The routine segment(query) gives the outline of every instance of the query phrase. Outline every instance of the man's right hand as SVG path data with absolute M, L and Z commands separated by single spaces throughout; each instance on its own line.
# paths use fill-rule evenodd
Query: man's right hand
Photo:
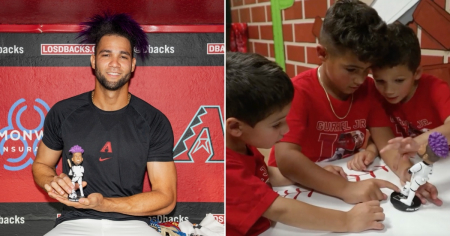
M 374 229 L 379 230 L 384 229 L 384 225 L 379 221 L 383 221 L 385 219 L 385 215 L 383 212 L 383 208 L 380 207 L 380 202 L 376 200 L 356 204 L 350 211 L 346 212 L 346 228 L 348 232 L 359 232 L 367 230 Z
M 384 180 L 378 179 L 369 179 L 365 180 L 356 182 L 347 182 L 347 184 L 343 191 L 342 199 L 346 202 L 352 204 L 356 204 L 361 202 L 365 202 L 373 200 L 378 200 L 378 201 L 387 199 L 387 195 L 382 192 L 379 188 L 388 188 L 400 193 L 400 189 L 395 185 L 390 182 Z
M 52 181 L 49 183 L 44 185 L 45 190 L 49 193 L 50 192 L 57 195 L 67 198 L 69 193 L 71 193 L 73 189 L 78 189 L 78 185 L 77 183 L 75 187 L 71 180 L 66 174 L 62 173 L 58 176 L 54 176 Z M 85 187 L 87 183 L 83 180 L 83 187 Z

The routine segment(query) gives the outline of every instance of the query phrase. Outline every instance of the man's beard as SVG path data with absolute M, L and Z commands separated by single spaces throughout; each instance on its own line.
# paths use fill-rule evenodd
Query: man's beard
M 117 90 L 127 83 L 130 79 L 131 75 L 131 73 L 126 74 L 116 82 L 111 82 L 106 79 L 106 78 L 96 67 L 95 72 L 96 78 L 102 86 L 108 90 L 114 91 Z

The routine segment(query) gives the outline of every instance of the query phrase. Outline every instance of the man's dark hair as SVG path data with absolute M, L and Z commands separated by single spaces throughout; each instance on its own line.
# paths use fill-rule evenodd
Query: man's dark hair
M 387 33 L 388 39 L 388 52 L 386 56 L 375 63 L 373 67 L 382 68 L 389 67 L 391 68 L 400 65 L 406 65 L 411 72 L 415 73 L 420 64 L 421 58 L 421 53 L 420 44 L 416 34 L 411 28 L 407 26 L 400 23 L 393 23 L 388 25 L 388 29 Z
M 148 44 L 147 37 L 146 35 L 138 23 L 132 19 L 129 15 L 123 13 L 119 14 L 111 14 L 107 12 L 102 15 L 96 15 L 89 20 L 91 21 L 83 22 L 80 24 L 83 28 L 79 34 L 78 38 L 82 38 L 81 43 L 88 43 L 95 44 L 95 53 L 97 53 L 97 47 L 99 42 L 103 36 L 108 35 L 115 35 L 124 37 L 128 39 L 131 45 L 132 56 L 134 57 L 134 50 L 135 46 L 140 53 L 142 59 L 144 59 L 146 55 L 145 51 Z
M 294 87 L 288 75 L 275 63 L 258 54 L 250 53 L 245 54 L 241 53 L 227 52 L 226 57 L 226 119 L 233 117 L 248 124 L 252 127 L 275 112 L 282 109 L 292 101 L 294 94 Z
M 348 52 L 353 53 L 361 62 L 372 63 L 385 54 L 386 43 L 386 25 L 375 10 L 366 4 L 356 0 L 339 0 L 327 10 L 323 23 L 320 35 L 320 42 L 327 50 L 331 55 L 342 55 Z

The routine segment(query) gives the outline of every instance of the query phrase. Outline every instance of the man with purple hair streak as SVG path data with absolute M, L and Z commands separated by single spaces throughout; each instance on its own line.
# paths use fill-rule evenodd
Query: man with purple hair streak
M 432 174 L 433 163 L 437 162 L 441 158 L 447 158 L 449 151 L 447 140 L 442 134 L 437 132 L 434 132 L 429 135 L 428 141 L 428 145 L 422 145 L 418 153 L 423 160 L 422 162 L 417 163 L 411 167 L 408 171 L 412 176 L 410 182 L 406 182 L 406 183 L 402 189 L 401 194 L 405 197 L 399 200 L 406 205 L 411 206 L 416 191 L 419 187 L 427 182 L 430 174 Z
M 82 154 L 85 152 L 84 151 L 81 146 L 77 145 L 75 145 L 68 151 L 73 154 L 72 155 L 72 159 L 71 159 L 74 165 L 70 165 L 70 171 L 68 175 L 73 177 L 72 178 L 72 183 L 75 187 L 75 183 L 78 183 L 78 186 L 82 186 L 82 179 L 84 171 L 83 165 L 82 167 L 81 164 L 83 160 Z M 69 194 L 69 200 L 74 201 L 78 201 L 79 199 L 75 190 L 76 189 L 73 189 L 71 194 Z M 83 188 L 84 187 L 80 187 L 79 189 L 81 194 L 80 197 L 84 197 Z
M 176 171 L 173 159 L 173 133 L 170 122 L 162 112 L 129 92 L 129 81 L 136 65 L 134 51 L 143 53 L 148 45 L 146 36 L 139 24 L 126 14 L 117 14 L 113 15 L 105 13 L 104 15 L 96 15 L 88 22 L 82 23 L 83 29 L 79 35 L 84 43 L 95 43 L 95 53 L 89 58 L 96 78 L 94 90 L 60 101 L 53 106 L 45 118 L 44 131 L 32 169 L 35 182 L 47 192 L 49 196 L 64 204 L 61 216 L 57 218 L 55 226 L 46 236 L 63 235 L 160 235 L 147 224 L 149 215 L 169 214 L 174 208 L 176 203 Z M 69 148 L 76 144 L 81 145 L 85 151 L 83 155 L 83 182 L 74 184 L 67 175 L 70 170 L 67 160 L 70 159 Z M 69 201 L 67 196 L 80 187 L 84 188 L 85 198 L 80 198 L 78 202 Z M 146 170 L 152 187 L 150 192 L 142 192 Z M 62 154 L 63 173 L 57 175 L 55 168 Z

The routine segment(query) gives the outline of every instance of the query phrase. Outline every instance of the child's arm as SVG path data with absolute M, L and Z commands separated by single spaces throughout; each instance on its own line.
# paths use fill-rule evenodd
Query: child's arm
M 295 183 L 293 182 L 282 175 L 280 171 L 277 167 L 268 166 L 269 177 L 269 181 L 273 187 L 282 186 L 292 185 Z
M 292 143 L 280 142 L 275 145 L 275 155 L 279 169 L 284 176 L 295 182 L 323 193 L 343 199 L 346 203 L 357 203 L 372 200 L 382 200 L 387 198 L 387 196 L 381 192 L 380 188 L 389 188 L 395 191 L 400 191 L 398 187 L 387 181 L 378 179 L 372 179 L 356 182 L 350 182 L 342 178 L 335 178 L 337 176 L 317 165 L 307 158 L 301 151 L 301 147 Z
M 378 150 L 375 144 L 372 139 L 373 138 L 369 138 L 368 143 L 366 149 L 355 154 L 351 160 L 347 162 L 347 167 L 351 170 L 357 170 L 359 171 L 367 169 L 367 167 L 371 164 L 378 154 Z
M 403 138 L 399 137 L 390 139 L 387 144 L 384 148 L 379 148 L 381 149 L 380 153 L 382 154 L 386 152 L 393 151 L 397 152 L 403 159 L 407 159 L 415 156 L 419 149 L 422 145 L 427 144 L 428 136 L 433 132 L 439 132 L 443 134 L 449 141 L 450 139 L 450 117 L 448 117 L 443 125 L 431 130 L 424 133 L 414 138 L 409 137 Z
M 380 150 L 380 156 L 384 161 L 396 175 L 400 178 L 401 182 L 405 182 L 410 181 L 412 175 L 408 173 L 409 168 L 413 165 L 409 158 L 403 158 L 399 157 L 399 152 L 402 154 L 406 152 L 411 153 L 412 150 L 414 154 L 419 150 L 420 146 L 413 139 L 409 138 L 395 138 L 394 140 L 398 141 L 398 143 L 393 143 L 391 142 L 394 137 L 390 128 L 386 127 L 371 128 L 370 131 L 372 135 L 374 141 L 377 146 Z M 422 203 L 426 203 L 426 199 L 425 196 L 429 196 L 432 202 L 438 206 L 442 205 L 442 201 L 438 197 L 437 188 L 433 185 L 427 182 L 427 183 L 423 185 L 416 191 L 416 195 L 421 199 Z
M 323 168 L 328 171 L 338 176 L 343 177 L 346 181 L 347 179 L 347 174 L 345 172 L 342 167 L 338 166 L 330 165 L 326 165 L 328 166 L 324 166 Z
M 414 142 L 415 140 L 419 146 L 427 143 L 428 138 L 431 133 L 434 132 L 438 132 L 443 134 L 447 139 L 448 140 L 450 140 L 450 117 L 446 117 L 448 118 L 444 121 L 444 124 L 436 128 L 426 132 L 414 138 Z
M 385 216 L 379 202 L 375 200 L 359 204 L 353 207 L 350 211 L 346 212 L 318 207 L 299 201 L 281 197 L 277 197 L 270 207 L 264 212 L 263 216 L 274 221 L 293 226 L 305 229 L 314 230 L 319 230 L 337 232 L 359 232 L 370 229 L 376 229 L 380 230 L 384 228 L 384 226 L 380 221 L 384 220 Z
M 409 159 L 397 158 L 397 154 L 398 154 L 397 150 L 392 149 L 392 150 L 383 151 L 380 155 L 382 159 L 388 166 L 400 179 L 400 180 L 405 182 L 408 181 L 410 177 L 407 171 L 413 164 Z M 389 140 L 394 138 L 392 131 L 389 127 L 374 127 L 369 129 L 371 136 L 375 144 L 380 150 L 387 146 Z

